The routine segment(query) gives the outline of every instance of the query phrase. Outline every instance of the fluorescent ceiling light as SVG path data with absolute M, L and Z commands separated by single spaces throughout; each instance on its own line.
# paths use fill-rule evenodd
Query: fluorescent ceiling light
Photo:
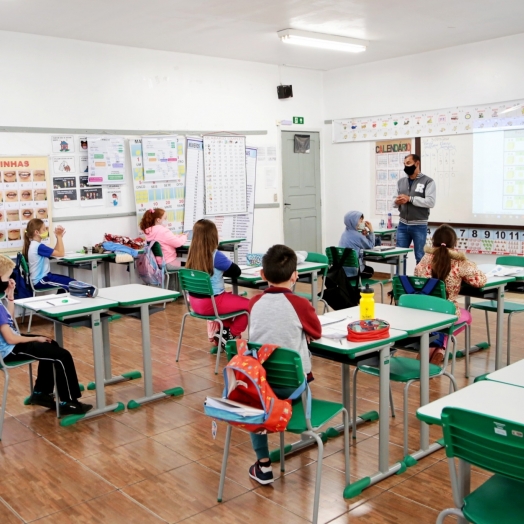
M 365 51 L 368 44 L 368 41 L 345 37 L 317 33 L 292 29 L 286 29 L 277 32 L 277 35 L 281 38 L 282 42 L 292 44 L 318 48 L 356 53 Z

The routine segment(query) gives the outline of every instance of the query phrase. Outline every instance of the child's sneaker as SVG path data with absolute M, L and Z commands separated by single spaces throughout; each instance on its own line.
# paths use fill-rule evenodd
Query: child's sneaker
M 266 485 L 274 482 L 273 472 L 272 469 L 270 460 L 267 465 L 262 466 L 258 460 L 255 464 L 250 467 L 249 472 L 249 476 L 254 480 L 263 485 Z
M 70 415 L 72 414 L 77 415 L 81 415 L 86 413 L 91 410 L 93 406 L 89 404 L 85 404 L 77 400 L 70 402 L 60 402 L 60 415 Z
M 232 335 L 230 329 L 226 327 L 222 331 L 222 345 L 221 343 L 222 350 L 225 350 L 225 347 L 228 341 L 235 339 L 236 337 Z M 215 335 L 215 338 L 218 340 L 216 341 L 220 340 L 220 336 L 218 331 Z M 217 345 L 218 347 L 218 343 L 217 341 Z
M 46 394 L 38 392 L 34 392 L 30 398 L 30 403 L 33 405 L 37 405 L 45 407 L 49 409 L 56 409 L 56 404 L 54 396 L 50 393 Z

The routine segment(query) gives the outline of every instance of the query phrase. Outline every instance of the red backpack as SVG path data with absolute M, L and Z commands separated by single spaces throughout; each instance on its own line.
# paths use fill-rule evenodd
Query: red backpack
M 279 399 L 276 395 L 266 379 L 266 371 L 262 365 L 278 346 L 266 344 L 262 346 L 257 350 L 249 350 L 245 340 L 237 340 L 237 354 L 231 359 L 224 369 L 225 388 L 222 398 L 207 397 L 204 406 L 205 414 L 251 432 L 258 433 L 280 432 L 285 430 L 292 414 L 291 400 L 298 398 L 307 387 L 307 382 L 304 376 L 304 383 L 286 400 Z

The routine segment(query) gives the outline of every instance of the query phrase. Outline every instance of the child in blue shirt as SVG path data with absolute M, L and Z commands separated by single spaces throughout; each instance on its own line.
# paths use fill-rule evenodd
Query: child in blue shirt
M 206 272 L 210 275 L 215 302 L 219 314 L 225 314 L 248 309 L 249 299 L 225 291 L 224 277 L 235 278 L 241 275 L 240 268 L 218 249 L 218 233 L 215 223 L 209 220 L 201 219 L 194 224 L 193 235 L 185 267 Z M 248 326 L 248 315 L 239 315 L 233 318 L 223 321 L 224 327 L 223 338 L 224 342 L 239 337 Z M 203 295 L 191 294 L 190 299 L 191 305 L 195 312 L 201 315 L 215 315 L 211 299 Z
M 29 220 L 24 235 L 24 241 L 23 254 L 28 264 L 31 279 L 35 289 L 43 289 L 55 286 L 69 291 L 69 283 L 75 280 L 67 276 L 50 272 L 50 256 L 63 257 L 65 253 L 63 241 L 63 236 L 66 230 L 61 226 L 57 226 L 54 231 L 57 241 L 54 249 L 40 242 L 49 237 L 49 233 L 44 222 L 37 218 Z
M 13 320 L 14 310 L 14 299 L 15 281 L 10 278 L 15 264 L 7 257 L 0 255 L 0 294 L 5 292 L 8 304 L 7 308 L 0 302 L 0 354 L 5 362 L 35 359 L 39 361 L 37 377 L 33 393 L 30 399 L 31 404 L 39 405 L 52 409 L 56 407 L 53 392 L 54 387 L 53 366 L 55 367 L 57 388 L 60 401 L 60 414 L 83 414 L 89 411 L 93 406 L 77 401 L 81 396 L 74 361 L 69 351 L 60 347 L 56 341 L 43 336 L 26 335 L 22 336 L 16 328 Z

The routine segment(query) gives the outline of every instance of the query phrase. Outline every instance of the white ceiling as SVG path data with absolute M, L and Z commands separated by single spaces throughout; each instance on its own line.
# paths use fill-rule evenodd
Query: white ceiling
M 0 0 L 0 30 L 12 31 L 87 41 L 180 52 L 324 70 L 411 54 L 524 32 L 524 1 L 520 0 Z M 286 27 L 370 40 L 368 51 L 357 55 L 292 46 L 281 43 L 275 32 Z

